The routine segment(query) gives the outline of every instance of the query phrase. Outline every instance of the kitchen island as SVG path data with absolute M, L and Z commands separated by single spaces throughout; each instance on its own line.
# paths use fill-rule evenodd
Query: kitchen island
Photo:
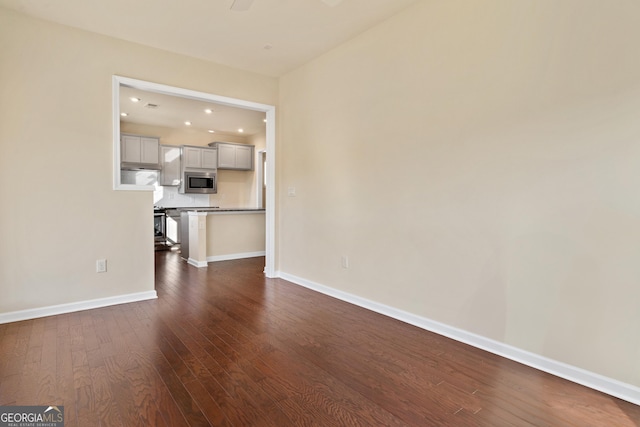
M 265 209 L 257 208 L 183 208 L 181 212 L 182 241 L 181 246 L 182 257 L 190 264 L 199 267 L 206 267 L 209 262 L 261 256 L 265 256 Z

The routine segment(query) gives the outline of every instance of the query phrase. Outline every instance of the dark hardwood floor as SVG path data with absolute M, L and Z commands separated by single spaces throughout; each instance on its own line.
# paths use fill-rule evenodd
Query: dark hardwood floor
M 14 323 L 0 325 L 0 405 L 65 405 L 66 426 L 342 426 L 640 426 L 640 407 L 300 287 L 278 279 L 265 279 L 262 273 L 264 258 L 212 263 L 205 270 L 186 265 L 175 252 L 157 252 L 156 266 L 158 299 Z

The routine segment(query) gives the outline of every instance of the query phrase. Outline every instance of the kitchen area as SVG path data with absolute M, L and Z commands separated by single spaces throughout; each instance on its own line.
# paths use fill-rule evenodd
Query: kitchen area
M 264 202 L 265 176 L 265 113 L 121 86 L 120 91 L 120 179 L 123 184 L 153 186 L 153 216 L 155 249 L 177 251 L 190 264 L 201 267 L 211 262 L 265 255 L 265 206 Z

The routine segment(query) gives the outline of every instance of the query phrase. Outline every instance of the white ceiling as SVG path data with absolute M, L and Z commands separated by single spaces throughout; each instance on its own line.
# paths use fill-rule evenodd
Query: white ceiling
M 233 0 L 1 0 L 0 5 L 42 19 L 230 66 L 236 68 L 276 77 L 294 69 L 373 26 L 419 0 L 254 0 L 248 11 L 230 11 Z
M 146 91 L 125 86 L 120 86 L 120 112 L 127 112 L 127 117 L 121 117 L 121 122 L 126 122 L 165 127 L 175 129 L 186 129 L 190 132 L 209 133 L 209 129 L 214 131 L 213 138 L 217 134 L 243 135 L 247 136 L 257 134 L 265 131 L 264 112 L 249 110 L 175 96 Z M 157 108 L 149 108 L 147 104 L 155 104 Z M 133 103 L 130 98 L 135 98 L 141 100 Z M 205 113 L 205 109 L 214 110 L 209 114 Z M 186 121 L 190 121 L 192 125 L 185 125 Z M 243 128 L 242 134 L 237 130 Z

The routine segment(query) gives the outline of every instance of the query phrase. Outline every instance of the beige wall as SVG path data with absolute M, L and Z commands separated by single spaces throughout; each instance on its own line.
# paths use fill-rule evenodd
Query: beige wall
M 263 212 L 257 213 L 252 212 L 250 213 L 219 213 L 207 215 L 206 220 L 207 237 L 206 238 L 206 253 L 207 257 L 211 257 L 235 254 L 252 253 L 265 251 L 265 215 Z
M 152 192 L 112 191 L 112 74 L 273 105 L 277 100 L 278 82 L 274 79 L 29 18 L 0 8 L 0 176 L 0 313 L 153 290 Z M 95 274 L 95 261 L 99 258 L 108 258 L 108 273 Z
M 279 152 L 279 270 L 635 385 L 640 387 L 640 108 L 639 3 L 556 0 L 533 1 L 424 1 L 280 79 Z M 341 269 L 340 255 L 349 255 L 350 269 Z M 296 187 L 296 197 L 287 197 L 287 188 Z

